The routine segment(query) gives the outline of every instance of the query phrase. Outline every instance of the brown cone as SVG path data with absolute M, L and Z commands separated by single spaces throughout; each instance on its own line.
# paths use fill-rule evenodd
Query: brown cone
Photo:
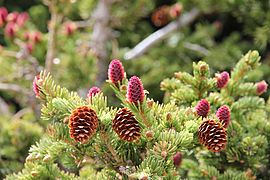
M 121 108 L 117 113 L 114 119 L 113 120 L 113 126 L 112 124 L 113 129 L 118 135 L 120 138 L 126 141 L 131 142 L 137 140 L 140 136 L 140 127 L 137 121 L 131 111 L 126 108 Z
M 225 128 L 224 128 L 220 122 L 217 122 L 213 120 L 209 120 L 209 119 L 205 121 L 200 125 L 198 134 L 199 138 L 199 142 L 208 148 L 208 150 L 212 151 L 213 152 L 219 152 L 225 149 L 227 141 L 227 133 Z
M 70 137 L 74 139 L 76 140 L 74 141 L 80 142 L 84 144 L 88 142 L 91 136 L 94 135 L 98 126 L 98 118 L 94 110 L 87 106 L 82 106 L 73 110 L 72 114 L 70 115 L 69 120 Z

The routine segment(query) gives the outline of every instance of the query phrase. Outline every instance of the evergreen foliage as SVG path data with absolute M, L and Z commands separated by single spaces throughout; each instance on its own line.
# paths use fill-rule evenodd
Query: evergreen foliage
M 231 77 L 226 87 L 218 89 L 216 77 L 211 77 L 209 67 L 206 63 L 202 61 L 193 64 L 193 75 L 180 72 L 176 73 L 176 78 L 162 82 L 162 89 L 169 92 L 170 100 L 165 104 L 155 102 L 145 96 L 143 100 L 136 103 L 127 100 L 127 91 L 128 79 L 124 78 L 119 84 L 108 81 L 113 90 L 122 103 L 122 106 L 130 110 L 140 127 L 140 137 L 130 141 L 122 137 L 113 127 L 113 120 L 119 108 L 108 106 L 106 96 L 101 92 L 93 96 L 91 101 L 79 97 L 76 93 L 70 92 L 66 89 L 56 85 L 50 74 L 41 71 L 38 87 L 42 101 L 42 112 L 41 119 L 50 121 L 47 132 L 37 144 L 31 147 L 23 170 L 17 174 L 9 175 L 6 179 L 27 179 L 45 178 L 50 179 L 54 178 L 67 179 L 113 179 L 117 178 L 124 179 L 177 179 L 181 178 L 198 179 L 247 179 L 262 178 L 270 176 L 268 170 L 269 132 L 268 123 L 269 105 L 253 91 L 246 89 L 244 94 L 237 94 L 239 88 L 243 84 L 247 83 L 246 78 L 249 72 L 259 67 L 260 56 L 257 51 L 250 51 L 242 57 L 231 73 Z M 200 124 L 208 119 L 218 120 L 215 114 L 218 107 L 225 104 L 231 109 L 231 122 L 225 131 L 228 137 L 227 148 L 212 152 L 198 143 L 198 131 Z M 97 132 L 86 142 L 81 143 L 74 140 L 69 132 L 68 122 L 74 109 L 81 106 L 88 106 L 96 112 L 99 122 Z M 198 116 L 194 107 L 201 98 L 207 99 L 211 105 L 210 113 L 205 117 Z M 118 123 L 119 128 L 126 128 L 124 132 L 131 132 L 134 126 L 128 124 L 123 126 Z M 176 161 L 176 155 L 179 151 L 183 160 L 179 168 L 179 160 Z M 182 88 L 188 91 L 178 93 Z M 127 114 L 126 118 L 132 118 Z M 256 85 L 251 88 L 256 89 Z M 192 94 L 192 98 L 188 94 Z

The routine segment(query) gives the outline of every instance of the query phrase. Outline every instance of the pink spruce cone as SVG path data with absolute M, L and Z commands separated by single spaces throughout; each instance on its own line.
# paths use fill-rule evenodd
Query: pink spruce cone
M 177 168 L 181 165 L 182 159 L 182 154 L 179 152 L 177 152 L 173 157 L 173 162 L 175 167 Z
M 10 22 L 6 25 L 5 30 L 5 35 L 10 38 L 13 38 L 15 36 L 18 29 L 17 30 L 17 25 L 15 23 L 11 22 Z
M 18 14 L 18 15 L 16 19 L 16 22 L 19 27 L 22 27 L 29 18 L 29 16 L 27 12 L 25 12 Z
M 262 81 L 261 81 L 257 83 L 256 84 L 257 90 L 256 88 L 256 92 L 259 96 L 260 95 L 267 91 L 268 85 L 264 80 Z
M 34 33 L 33 31 L 32 37 L 32 41 L 35 43 L 37 43 L 41 41 L 41 33 L 39 31 L 35 31 Z
M 127 99 L 129 102 L 137 104 L 138 100 L 139 102 L 143 102 L 145 94 L 144 95 L 144 90 L 143 85 L 140 79 L 141 78 L 135 77 L 137 76 L 132 76 L 129 81 L 128 83 L 127 92 Z
M 2 27 L 4 23 L 5 23 L 7 19 L 8 13 L 7 9 L 5 7 L 1 7 L 0 10 L 0 27 Z
M 35 44 L 41 41 L 41 33 L 39 31 L 35 31 L 33 32 L 26 32 L 24 35 L 24 37 L 26 41 L 30 41 L 34 44 Z
M 40 90 L 38 86 L 38 81 L 40 80 L 40 76 L 39 75 L 35 76 L 35 77 L 33 81 L 33 90 L 37 98 L 38 96 L 39 98 L 40 93 L 39 95 Z
M 177 3 L 175 4 L 172 6 L 171 6 L 169 11 L 170 17 L 174 19 L 180 16 L 182 12 L 183 8 L 182 4 Z
M 197 115 L 204 117 L 208 117 L 207 116 L 210 110 L 210 106 L 209 102 L 205 99 L 201 99 L 195 107 L 195 108 Z
M 14 22 L 15 24 L 19 15 L 19 13 L 17 12 L 11 12 L 13 13 L 9 13 L 7 17 L 7 21 L 10 22 Z
M 91 98 L 100 92 L 101 92 L 100 88 L 99 88 L 95 86 L 91 88 L 90 89 L 87 96 L 89 98 Z
M 32 43 L 27 43 L 25 46 L 26 51 L 30 54 L 32 54 L 33 50 L 33 46 L 34 47 Z
M 221 72 L 223 73 L 217 74 L 216 75 L 216 79 L 217 83 L 216 81 L 217 84 L 216 84 L 218 88 L 222 88 L 226 87 L 229 81 L 230 77 L 229 73 L 225 71 Z
M 77 29 L 77 25 L 73 22 L 68 22 L 64 24 L 64 31 L 66 35 L 70 35 L 73 34 L 76 30 Z
M 223 125 L 223 127 L 227 128 L 230 123 L 230 110 L 228 106 L 224 105 L 222 106 L 217 110 L 216 115 L 219 120 Z
M 108 77 L 111 82 L 115 84 L 119 83 L 118 82 L 118 81 L 122 81 L 124 78 L 124 69 L 121 62 L 119 60 L 115 59 L 113 60 L 112 60 L 109 66 L 108 73 Z

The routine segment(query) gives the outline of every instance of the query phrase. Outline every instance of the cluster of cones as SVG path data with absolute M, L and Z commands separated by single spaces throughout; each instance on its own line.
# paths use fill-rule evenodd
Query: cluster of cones
M 70 135 L 75 141 L 83 143 L 87 143 L 91 137 L 95 134 L 96 130 L 98 127 L 98 118 L 94 110 L 87 106 L 83 106 L 75 109 L 70 116 L 69 121 Z M 112 127 L 113 129 L 121 139 L 126 141 L 131 142 L 138 140 L 140 136 L 140 131 L 141 129 L 138 122 L 135 118 L 134 114 L 126 107 L 121 109 L 117 112 L 115 117 L 112 121 Z M 138 77 L 134 76 L 130 78 L 128 84 L 126 98 L 129 103 L 134 103 L 136 106 L 144 101 L 144 91 L 143 86 L 141 81 Z M 125 78 L 125 73 L 122 64 L 119 60 L 112 60 L 109 66 L 108 73 L 108 77 L 109 81 L 117 87 L 120 85 Z M 92 87 L 88 93 L 88 99 L 92 100 L 91 99 L 101 91 L 98 87 Z
M 207 147 L 210 151 L 215 152 L 219 152 L 225 149 L 226 148 L 227 138 L 227 128 L 229 125 L 231 121 L 230 116 L 230 110 L 228 106 L 226 105 L 221 106 L 217 111 L 216 114 L 218 121 L 214 119 L 208 118 L 208 115 L 210 110 L 210 106 L 209 102 L 205 99 L 203 99 L 199 101 L 200 102 L 196 105 L 195 110 L 196 114 L 204 119 L 199 128 L 198 133 L 199 142 L 203 145 Z

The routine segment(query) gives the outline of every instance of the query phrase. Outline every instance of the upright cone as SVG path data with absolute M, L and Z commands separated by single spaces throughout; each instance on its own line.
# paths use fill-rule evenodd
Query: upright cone
M 210 110 L 210 106 L 209 102 L 205 99 L 201 99 L 198 103 L 195 108 L 195 110 L 198 116 L 207 117 L 208 114 Z
M 98 118 L 94 110 L 87 106 L 82 106 L 73 110 L 72 114 L 70 116 L 69 121 L 70 137 L 74 139 L 74 140 L 83 144 L 87 143 L 89 140 L 95 133 L 98 126 Z
M 132 76 L 129 81 L 128 83 L 127 94 L 127 99 L 129 102 L 137 104 L 139 102 L 143 102 L 145 94 L 144 95 L 144 90 L 143 85 L 140 79 L 136 76 Z
M 110 81 L 114 84 L 118 84 L 117 83 L 122 81 L 123 80 L 125 76 L 124 69 L 122 64 L 119 60 L 115 59 L 113 60 L 112 60 L 109 66 L 108 73 L 108 77 Z
M 226 148 L 227 138 L 227 133 L 225 128 L 224 128 L 220 122 L 216 122 L 213 120 L 208 120 L 210 119 L 206 120 L 200 125 L 198 134 L 199 142 L 203 145 L 207 147 L 207 149 L 213 152 L 219 152 L 225 149 Z
M 218 118 L 225 128 L 227 128 L 230 123 L 230 110 L 228 106 L 224 105 L 222 106 L 217 110 L 216 114 L 217 118 Z
M 131 142 L 137 140 L 140 136 L 140 127 L 137 121 L 131 111 L 126 108 L 121 108 L 117 113 L 114 119 L 113 120 L 113 130 L 117 133 L 120 138 L 126 141 Z

